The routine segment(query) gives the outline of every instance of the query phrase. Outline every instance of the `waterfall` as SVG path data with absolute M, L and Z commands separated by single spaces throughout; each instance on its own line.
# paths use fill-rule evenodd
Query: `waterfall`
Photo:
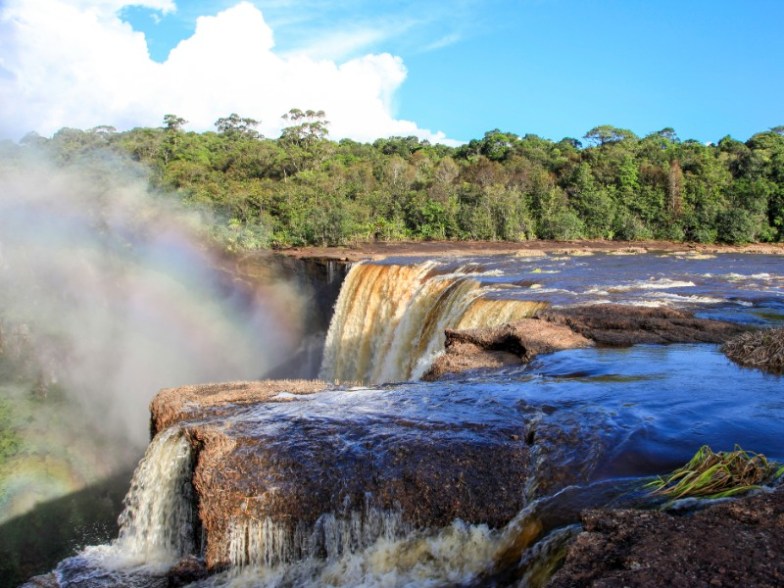
M 374 509 L 352 512 L 346 517 L 337 517 L 331 514 L 322 515 L 308 533 L 299 525 L 293 533 L 284 526 L 267 519 L 260 521 L 247 520 L 235 523 L 230 532 L 231 568 L 221 579 L 210 585 L 248 588 L 252 586 L 363 586 L 374 587 L 390 586 L 492 584 L 493 580 L 516 567 L 542 532 L 542 526 L 530 505 L 503 529 L 490 529 L 486 524 L 469 524 L 457 519 L 444 528 L 415 531 L 405 526 L 399 513 Z M 538 553 L 526 558 L 527 568 L 544 577 L 553 558 L 548 551 L 543 561 Z
M 108 569 L 119 569 L 141 566 L 153 569 L 165 569 L 183 556 L 195 552 L 194 528 L 196 515 L 193 508 L 194 492 L 191 482 L 193 463 L 193 457 L 190 444 L 181 430 L 173 427 L 163 431 L 153 439 L 134 473 L 130 489 L 125 499 L 125 508 L 119 519 L 120 529 L 118 538 L 105 550 L 91 553 Z
M 233 522 L 229 532 L 229 559 L 233 568 L 266 568 L 306 560 L 321 560 L 334 561 L 344 556 L 359 553 L 379 540 L 392 541 L 410 533 L 409 527 L 402 522 L 402 512 L 383 510 L 366 504 L 364 509 L 352 511 L 345 516 L 337 516 L 332 513 L 322 514 L 310 529 L 301 524 L 291 527 L 266 518 L 259 520 L 244 519 Z
M 436 261 L 407 265 L 361 263 L 353 266 L 343 284 L 327 336 L 320 377 L 328 381 L 379 383 L 418 379 L 426 372 L 435 357 L 443 349 L 445 328 L 461 329 L 498 326 L 530 316 L 542 307 L 543 303 L 508 299 L 489 299 L 476 274 L 459 269 L 447 274 Z

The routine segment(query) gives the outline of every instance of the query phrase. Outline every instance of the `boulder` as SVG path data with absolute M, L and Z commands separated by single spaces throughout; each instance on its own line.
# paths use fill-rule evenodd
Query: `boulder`
M 784 585 L 784 489 L 780 488 L 775 491 L 717 504 L 691 514 L 630 509 L 610 510 L 589 510 L 582 514 L 583 530 L 569 546 L 563 566 L 549 581 L 548 588 L 562 588 L 578 586 L 626 587 L 681 586 L 711 586 L 733 588 L 738 586 L 773 587 Z
M 210 570 L 252 563 L 296 560 L 311 555 L 336 553 L 346 541 L 358 548 L 382 536 L 403 536 L 413 529 L 442 528 L 456 519 L 499 527 L 513 518 L 526 502 L 524 491 L 532 467 L 530 449 L 519 426 L 490 428 L 477 436 L 475 423 L 456 424 L 421 435 L 426 424 L 415 419 L 393 419 L 362 424 L 341 422 L 339 418 L 324 420 L 305 417 L 282 421 L 279 426 L 260 426 L 249 411 L 244 418 L 236 415 L 228 422 L 216 418 L 205 424 L 184 424 L 198 455 L 192 482 L 198 497 L 199 518 L 206 538 L 205 561 Z
M 521 320 L 512 324 L 497 328 L 458 330 L 446 330 L 445 353 L 437 358 L 423 378 L 427 380 L 436 380 L 446 375 L 477 369 L 495 368 L 529 362 L 536 355 L 567 349 L 587 347 L 593 344 L 589 339 L 575 332 L 569 327 L 534 318 Z
M 501 529 L 534 499 L 589 479 L 609 444 L 602 426 L 603 412 L 582 411 L 579 419 L 569 410 L 542 409 L 513 395 L 508 400 L 488 402 L 476 397 L 475 391 L 443 387 L 407 386 L 330 390 L 321 382 L 238 382 L 234 383 L 163 390 L 153 402 L 153 430 L 176 426 L 192 446 L 194 468 L 191 478 L 198 515 L 197 537 L 204 537 L 204 559 L 209 574 L 230 566 L 285 562 L 338 555 L 345 549 L 358 550 L 380 538 L 407 537 L 412 531 L 442 529 L 457 520 Z

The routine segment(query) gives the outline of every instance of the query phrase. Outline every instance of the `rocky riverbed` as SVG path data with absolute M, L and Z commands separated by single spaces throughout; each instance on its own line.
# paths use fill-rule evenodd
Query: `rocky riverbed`
M 528 362 L 539 354 L 598 345 L 613 346 L 629 346 L 638 344 L 703 343 L 722 343 L 747 330 L 742 326 L 735 323 L 695 318 L 692 313 L 680 310 L 606 304 L 564 309 L 550 309 L 539 311 L 534 317 L 496 328 L 453 330 L 446 330 L 445 353 L 438 357 L 424 378 L 428 380 L 435 380 L 446 375 L 481 368 L 494 368 Z

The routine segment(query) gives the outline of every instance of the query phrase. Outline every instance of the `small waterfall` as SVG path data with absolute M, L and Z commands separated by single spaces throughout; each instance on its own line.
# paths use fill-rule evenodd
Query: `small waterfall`
M 459 328 L 494 327 L 530 316 L 544 305 L 538 302 L 484 298 L 486 292 L 476 275 L 459 269 L 451 273 L 439 273 L 440 266 L 435 261 L 409 265 L 396 265 L 361 263 L 352 267 L 341 289 L 327 336 L 320 377 L 328 381 L 359 381 L 369 383 L 393 382 L 419 378 L 426 372 L 436 355 L 443 350 L 445 328 Z
M 231 531 L 232 570 L 209 586 L 249 587 L 254 586 L 356 586 L 379 587 L 390 586 L 493 585 L 493 580 L 503 578 L 511 567 L 516 574 L 522 557 L 526 559 L 529 547 L 541 536 L 542 525 L 528 507 L 505 528 L 494 530 L 483 524 L 469 524 L 457 519 L 442 529 L 413 531 L 405 526 L 398 513 L 376 510 L 353 512 L 346 518 L 323 514 L 310 532 L 290 531 L 270 521 L 245 521 L 235 526 Z M 525 567 L 544 575 L 548 571 L 538 557 L 532 557 Z
M 130 489 L 125 499 L 125 509 L 119 519 L 121 528 L 118 539 L 110 547 L 109 559 L 114 560 L 115 567 L 127 567 L 135 565 L 156 566 L 164 567 L 173 563 L 183 556 L 195 552 L 194 532 L 195 516 L 193 505 L 193 488 L 191 484 L 193 457 L 190 445 L 183 432 L 173 427 L 162 432 L 153 439 L 134 474 Z
M 379 540 L 391 541 L 405 535 L 410 531 L 404 523 L 400 512 L 383 510 L 368 505 L 363 510 L 350 512 L 347 516 L 337 516 L 332 513 L 322 514 L 310 530 L 300 523 L 293 528 L 266 518 L 260 521 L 247 519 L 235 522 L 229 531 L 229 557 L 232 567 L 241 569 L 246 567 L 267 568 L 304 560 L 325 560 L 329 561 L 360 552 Z

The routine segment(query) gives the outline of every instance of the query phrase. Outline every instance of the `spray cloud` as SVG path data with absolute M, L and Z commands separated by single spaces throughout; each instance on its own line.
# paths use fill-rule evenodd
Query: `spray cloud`
M 89 420 L 143 448 L 147 441 L 148 401 L 160 387 L 219 380 L 257 378 L 287 357 L 302 336 L 302 326 L 297 323 L 296 294 L 279 283 L 258 287 L 236 279 L 220 265 L 220 260 L 195 238 L 197 219 L 160 195 L 150 194 L 144 172 L 108 154 L 78 164 L 56 165 L 42 156 L 28 156 L 6 164 L 0 170 L 0 350 L 33 367 L 40 390 L 56 388 L 78 403 Z

